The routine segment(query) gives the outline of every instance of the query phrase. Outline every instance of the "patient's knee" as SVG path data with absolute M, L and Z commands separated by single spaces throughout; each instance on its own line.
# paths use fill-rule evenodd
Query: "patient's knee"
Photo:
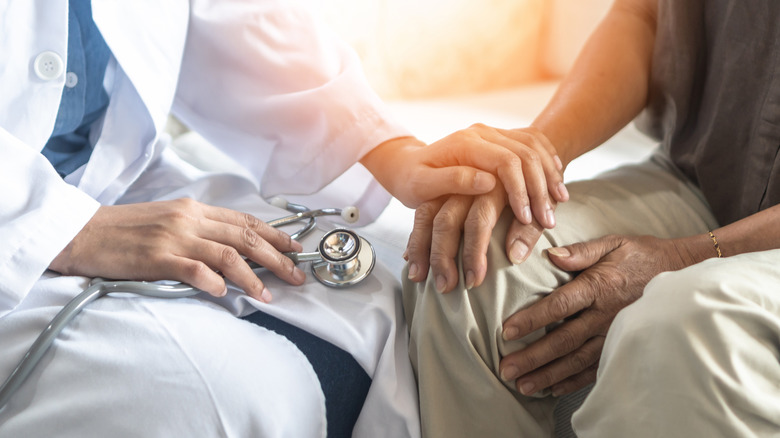
M 446 348 L 448 357 L 468 358 L 486 366 L 498 374 L 498 364 L 502 356 L 525 347 L 542 335 L 543 331 L 533 333 L 520 340 L 509 342 L 502 340 L 503 322 L 511 315 L 541 298 L 569 279 L 570 275 L 555 267 L 547 258 L 545 252 L 550 245 L 545 235 L 525 262 L 515 265 L 510 262 L 505 252 L 505 238 L 508 225 L 512 218 L 511 213 L 504 215 L 494 231 L 487 255 L 488 270 L 484 283 L 470 289 L 466 288 L 461 258 L 458 259 L 459 281 L 454 291 L 444 294 L 437 292 L 431 273 L 426 282 L 418 283 L 404 280 L 404 305 L 409 326 L 411 355 L 413 362 L 424 360 L 438 360 L 439 353 Z

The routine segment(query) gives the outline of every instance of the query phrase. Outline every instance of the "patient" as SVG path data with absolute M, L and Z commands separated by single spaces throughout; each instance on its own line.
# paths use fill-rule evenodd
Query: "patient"
M 553 412 L 558 396 L 595 384 L 572 422 L 578 437 L 704 437 L 775 436 L 780 428 L 780 262 L 780 63 L 780 4 L 771 0 L 735 1 L 616 0 L 550 103 L 527 132 L 541 142 L 552 144 L 563 165 L 602 143 L 635 117 L 640 128 L 661 142 L 656 154 L 644 164 L 628 166 L 568 186 L 570 200 L 556 207 L 556 228 L 544 230 L 543 224 L 522 225 L 506 206 L 500 186 L 488 195 L 448 197 L 419 207 L 407 251 L 409 276 L 404 285 L 404 302 L 411 333 L 410 354 L 418 379 L 424 437 L 553 437 Z
M 169 301 L 133 297 L 103 298 L 92 304 L 67 328 L 30 379 L 0 413 L 0 436 L 372 436 L 419 436 L 416 398 L 394 275 L 381 268 L 361 287 L 332 294 L 310 279 L 281 252 L 302 250 L 302 245 L 260 221 L 286 214 L 263 200 L 278 194 L 312 195 L 360 161 L 388 191 L 411 207 L 450 193 L 477 195 L 505 185 L 519 218 L 549 224 L 550 187 L 559 185 L 563 175 L 551 163 L 523 163 L 525 145 L 494 130 L 475 127 L 460 133 L 478 144 L 445 141 L 425 147 L 394 122 L 364 79 L 356 56 L 304 12 L 285 1 L 96 2 L 74 0 L 52 3 L 20 2 L 4 8 L 0 66 L 0 178 L 4 187 L 13 187 L 0 203 L 0 376 L 7 377 L 34 339 L 63 305 L 87 286 L 89 277 L 184 281 L 208 293 L 195 298 Z M 210 173 L 195 168 L 172 152 L 164 128 L 170 112 L 242 165 L 247 175 Z M 390 197 L 367 178 L 357 176 L 340 199 L 345 205 L 358 201 L 365 217 L 375 216 Z M 367 379 L 343 373 L 345 362 L 332 363 L 334 348 L 347 352 L 347 362 Z M 276 275 L 255 276 L 242 257 L 258 262 Z

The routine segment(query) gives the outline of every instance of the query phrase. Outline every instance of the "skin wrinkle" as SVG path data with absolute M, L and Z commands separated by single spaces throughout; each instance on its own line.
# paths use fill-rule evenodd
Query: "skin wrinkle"
M 517 387 L 525 393 L 531 385 L 535 390 L 552 385 L 568 385 L 574 382 L 586 382 L 594 375 L 582 366 L 582 359 L 597 363 L 596 355 L 590 355 L 590 349 L 604 343 L 591 341 L 595 336 L 604 335 L 609 327 L 616 311 L 633 302 L 642 294 L 642 288 L 637 286 L 647 274 L 641 268 L 653 263 L 662 271 L 675 268 L 672 254 L 668 257 L 658 257 L 658 250 L 647 252 L 647 248 L 654 248 L 665 241 L 650 237 L 629 238 L 621 236 L 607 236 L 592 243 L 571 245 L 569 258 L 557 256 L 558 264 L 565 262 L 570 269 L 597 263 L 593 267 L 547 298 L 547 304 L 524 321 L 530 329 L 547 320 L 555 320 L 561 315 L 580 314 L 577 318 L 571 320 L 549 332 L 543 350 L 533 347 L 514 359 L 514 363 L 503 360 L 503 368 L 514 368 L 522 373 L 530 363 L 532 369 L 518 380 Z M 628 267 L 618 269 L 617 259 L 630 261 Z M 670 244 L 661 251 L 673 252 L 674 246 Z M 561 388 L 576 389 L 572 386 L 558 386 L 558 392 Z M 596 293 L 588 298 L 587 290 Z M 544 376 L 558 375 L 555 380 Z M 578 362 L 567 361 L 574 357 Z M 659 265 L 659 259 L 665 263 Z M 628 258 L 620 259 L 627 254 Z M 648 259 L 649 253 L 654 255 Z
M 250 227 L 242 229 L 242 235 L 243 243 L 250 249 L 256 249 L 260 244 L 261 239 L 259 235 L 255 232 L 253 228 Z

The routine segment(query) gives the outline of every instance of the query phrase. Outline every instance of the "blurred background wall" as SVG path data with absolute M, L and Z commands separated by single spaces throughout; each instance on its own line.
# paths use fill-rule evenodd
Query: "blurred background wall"
M 559 78 L 567 72 L 580 47 L 611 4 L 611 0 L 318 0 L 315 7 L 324 20 L 343 38 L 354 47 L 362 59 L 367 76 L 380 95 L 387 99 L 412 99 L 472 93 L 524 85 L 537 81 Z

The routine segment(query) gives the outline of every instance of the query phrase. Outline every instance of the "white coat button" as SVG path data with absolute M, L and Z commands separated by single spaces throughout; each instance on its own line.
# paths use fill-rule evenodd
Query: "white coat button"
M 69 88 L 74 88 L 78 83 L 78 77 L 76 73 L 72 72 L 67 72 L 66 77 L 65 86 Z
M 34 61 L 34 70 L 36 75 L 41 79 L 47 81 L 54 80 L 64 73 L 64 63 L 61 57 L 56 52 L 46 51 L 39 54 Z

